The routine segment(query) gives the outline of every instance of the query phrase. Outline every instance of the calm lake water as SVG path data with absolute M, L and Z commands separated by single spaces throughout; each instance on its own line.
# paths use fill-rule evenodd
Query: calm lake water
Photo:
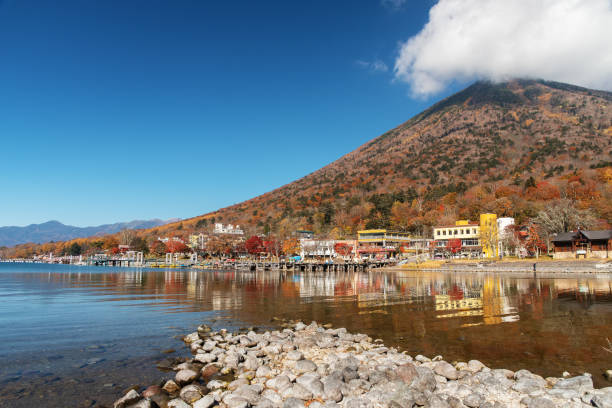
M 50 407 L 109 406 L 127 387 L 155 383 L 172 375 L 156 369 L 156 363 L 167 358 L 188 355 L 179 337 L 194 330 L 201 322 L 232 329 L 247 326 L 273 327 L 272 317 L 329 323 L 378 338 L 411 354 L 443 355 L 448 361 L 478 359 L 492 367 L 515 369 L 526 368 L 545 376 L 559 376 L 566 370 L 573 374 L 591 372 L 598 387 L 612 385 L 602 378 L 604 370 L 612 368 L 612 354 L 605 351 L 606 338 L 612 339 L 612 293 L 610 275 L 575 275 L 541 276 L 486 273 L 377 272 L 361 273 L 253 272 L 154 270 L 26 264 L 0 264 L 0 406 L 15 407 L 45 406 Z

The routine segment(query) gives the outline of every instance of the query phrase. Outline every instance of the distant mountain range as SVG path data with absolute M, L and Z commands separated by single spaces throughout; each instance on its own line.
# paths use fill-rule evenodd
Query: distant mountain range
M 150 220 L 139 220 L 96 226 L 82 227 L 70 226 L 54 220 L 39 224 L 32 224 L 24 227 L 12 226 L 0 227 L 0 246 L 12 246 L 25 243 L 42 243 L 52 241 L 63 241 L 83 237 L 98 236 L 115 233 L 125 229 L 144 229 L 151 228 L 177 221 L 177 219 L 165 220 L 154 219 Z

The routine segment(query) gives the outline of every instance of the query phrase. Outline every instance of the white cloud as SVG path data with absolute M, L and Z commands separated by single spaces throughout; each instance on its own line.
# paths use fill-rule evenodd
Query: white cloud
M 413 94 L 422 96 L 440 92 L 453 80 L 464 81 L 479 78 L 497 80 L 502 80 L 514 77 L 539 78 L 570 83 L 594 88 L 612 90 L 612 0 L 441 0 L 429 11 L 429 21 L 418 34 L 402 44 L 394 66 L 395 78 L 409 83 Z
M 406 2 L 408 0 L 381 0 L 381 4 L 385 7 L 390 9 L 397 10 L 401 8 Z
M 363 68 L 373 72 L 387 72 L 389 69 L 387 65 L 382 61 L 378 59 L 377 59 L 373 61 L 372 62 L 360 60 L 356 61 L 357 65 Z

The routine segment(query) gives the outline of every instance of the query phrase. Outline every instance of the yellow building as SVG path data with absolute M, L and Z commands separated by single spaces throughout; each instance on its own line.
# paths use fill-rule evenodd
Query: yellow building
M 482 248 L 485 257 L 490 258 L 497 256 L 499 239 L 496 214 L 488 213 L 480 214 L 480 241 Z
M 481 256 L 481 254 L 488 258 L 497 256 L 498 241 L 498 235 L 497 218 L 496 214 L 485 213 L 480 215 L 480 222 L 471 222 L 467 220 L 457 220 L 454 225 L 438 226 L 433 228 L 433 235 L 436 245 L 435 250 L 443 253 L 451 239 L 459 239 L 461 242 L 461 253 Z

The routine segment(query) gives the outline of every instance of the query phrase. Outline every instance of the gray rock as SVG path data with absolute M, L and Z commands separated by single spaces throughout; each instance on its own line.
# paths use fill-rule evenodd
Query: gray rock
M 324 400 L 330 400 L 336 402 L 340 402 L 343 398 L 342 389 L 344 384 L 340 380 L 334 377 L 329 376 L 322 381 L 324 386 Z
M 215 390 L 225 388 L 228 386 L 228 383 L 224 381 L 216 380 L 211 380 L 206 384 L 207 388 L 211 390 Z
M 190 383 L 194 381 L 199 377 L 199 373 L 193 370 L 189 369 L 185 369 L 177 372 L 175 376 L 175 380 L 178 384 L 182 385 Z
M 324 391 L 324 385 L 320 380 L 317 374 L 312 373 L 308 373 L 301 376 L 296 379 L 296 383 L 300 384 L 309 391 L 311 392 L 314 398 L 322 398 Z
M 462 403 L 460 399 L 454 396 L 448 396 L 447 398 L 447 402 L 451 408 L 465 408 L 466 406 Z M 485 407 L 485 405 L 480 405 L 481 408 L 494 408 L 492 407 Z
M 434 372 L 439 375 L 444 377 L 450 380 L 456 380 L 458 377 L 458 373 L 456 369 L 450 364 L 444 361 L 440 361 L 435 364 L 434 368 Z
M 186 402 L 191 404 L 200 399 L 201 399 L 204 393 L 202 389 L 199 385 L 191 384 L 182 388 L 180 392 L 180 398 Z
M 370 390 L 371 386 L 372 385 L 368 382 L 364 380 L 358 378 L 356 379 L 350 380 L 348 383 L 348 388 L 354 393 L 360 393 L 360 391 L 364 392 Z
M 485 398 L 481 395 L 477 393 L 472 393 L 464 398 L 463 400 L 463 404 L 471 408 L 477 408 L 481 406 L 485 401 Z
M 578 376 L 572 378 L 562 379 L 555 384 L 553 388 L 558 389 L 571 389 L 575 390 L 579 392 L 585 392 L 593 389 L 593 383 L 591 377 L 584 375 Z
M 284 375 L 281 375 L 266 381 L 266 386 L 275 390 L 279 391 L 284 388 L 288 386 L 291 382 L 288 376 Z
M 450 405 L 443 399 L 439 396 L 437 395 L 433 395 L 429 398 L 428 403 L 428 407 L 431 408 L 450 408 Z
M 432 392 L 436 389 L 437 383 L 433 371 L 426 367 L 420 366 L 416 368 L 418 377 L 413 380 L 410 386 L 416 390 L 416 391 L 423 392 L 427 391 Z
M 372 371 L 368 373 L 370 374 L 368 379 L 371 384 L 377 384 L 382 382 L 386 379 L 386 375 L 383 373 L 379 371 Z
M 236 389 L 233 393 L 234 396 L 241 397 L 247 400 L 250 405 L 255 405 L 259 402 L 260 398 L 260 393 L 261 389 L 257 388 L 253 385 L 243 385 Z
M 429 362 L 432 360 L 424 356 L 419 354 L 415 358 L 415 360 L 422 363 Z
M 296 398 L 302 400 L 307 400 L 311 399 L 313 395 L 310 391 L 300 384 L 294 384 L 292 387 L 288 388 L 281 393 L 286 398 Z
M 226 387 L 231 391 L 234 391 L 243 385 L 248 385 L 249 383 L 249 381 L 245 378 L 239 378 L 235 380 L 229 383 L 230 384 Z
M 150 398 L 153 403 L 154 401 L 156 407 L 165 408 L 166 408 L 170 398 L 168 394 L 161 392 L 163 393 L 156 394 L 151 396 Z
M 414 406 L 415 402 L 413 398 L 411 393 L 401 393 L 403 394 L 396 395 L 392 397 L 389 403 L 389 408 L 411 408 Z
M 315 363 L 309 360 L 300 360 L 295 363 L 294 370 L 297 374 L 301 374 L 309 372 L 313 372 L 317 370 L 317 367 Z
M 474 373 L 481 371 L 485 366 L 484 364 L 477 360 L 470 360 L 468 363 L 468 370 Z
M 429 392 L 426 393 L 415 390 L 413 390 L 412 392 L 412 396 L 414 399 L 416 405 L 422 406 L 426 405 L 428 400 L 428 394 Z
M 244 366 L 247 370 L 251 370 L 254 371 L 258 369 L 260 365 L 260 363 L 258 359 L 254 357 L 249 357 L 245 359 Z
M 525 394 L 530 394 L 536 391 L 544 388 L 546 384 L 545 381 L 540 381 L 536 378 L 530 377 L 525 376 L 520 378 L 511 388 L 516 391 Z
M 113 408 L 124 408 L 139 401 L 142 398 L 140 394 L 134 390 L 130 390 L 122 397 L 113 403 Z
M 259 402 L 255 405 L 254 404 L 254 408 L 274 408 L 275 405 L 269 400 L 266 398 L 260 398 Z
M 193 403 L 193 408 L 208 408 L 215 404 L 215 398 L 211 395 L 210 394 L 205 396 Z
M 567 400 L 577 399 L 581 399 L 582 394 L 577 391 L 573 389 L 549 389 L 545 391 L 549 395 L 554 398 L 559 398 Z
M 527 403 L 528 408 L 556 408 L 556 405 L 550 399 L 543 397 L 534 397 L 529 400 L 528 405 Z
M 288 398 L 283 404 L 283 408 L 305 408 L 304 401 L 296 398 Z
M 351 356 L 344 358 L 340 360 L 336 363 L 335 369 L 339 370 L 343 370 L 344 368 L 348 368 L 354 370 L 358 370 L 358 369 L 360 365 L 360 361 L 355 357 L 351 355 Z
M 411 362 L 406 364 L 400 365 L 396 371 L 397 377 L 407 384 L 410 384 L 418 375 L 416 368 Z
M 167 405 L 168 408 L 191 408 L 191 406 L 179 398 L 175 398 L 175 399 L 170 400 Z
M 247 408 L 248 406 L 248 402 L 245 398 L 231 394 L 227 394 L 223 399 L 223 403 L 227 405 L 228 408 Z
M 281 404 L 283 400 L 282 399 L 282 398 L 278 393 L 271 389 L 265 389 L 262 393 L 262 397 L 270 401 L 274 404 Z
M 164 384 L 165 385 L 161 388 L 170 394 L 172 395 L 177 393 L 180 389 L 179 385 L 173 380 L 169 380 Z
M 218 359 L 217 355 L 212 354 L 208 353 L 198 353 L 194 358 L 194 360 L 200 362 L 204 364 L 208 364 L 214 362 Z
M 303 353 L 299 352 L 301 351 L 294 350 L 292 350 L 288 352 L 285 357 L 286 359 L 294 361 L 298 361 L 304 359 Z
M 256 374 L 254 374 L 258 377 L 262 377 L 269 378 L 273 375 L 273 371 L 272 370 L 269 366 L 265 365 L 262 365 L 256 370 Z
M 216 345 L 216 342 L 211 340 L 208 340 L 203 344 L 202 349 L 206 352 L 210 352 L 214 350 Z
M 344 406 L 347 408 L 371 408 L 374 406 L 368 399 L 364 398 L 356 397 L 352 397 L 354 398 L 349 398 L 344 402 Z
M 601 395 L 597 395 L 592 398 L 591 402 L 595 407 L 600 408 L 612 408 L 612 393 L 606 393 Z
M 348 383 L 351 380 L 359 378 L 358 372 L 355 370 L 349 367 L 345 367 L 342 371 L 342 373 L 344 381 Z

